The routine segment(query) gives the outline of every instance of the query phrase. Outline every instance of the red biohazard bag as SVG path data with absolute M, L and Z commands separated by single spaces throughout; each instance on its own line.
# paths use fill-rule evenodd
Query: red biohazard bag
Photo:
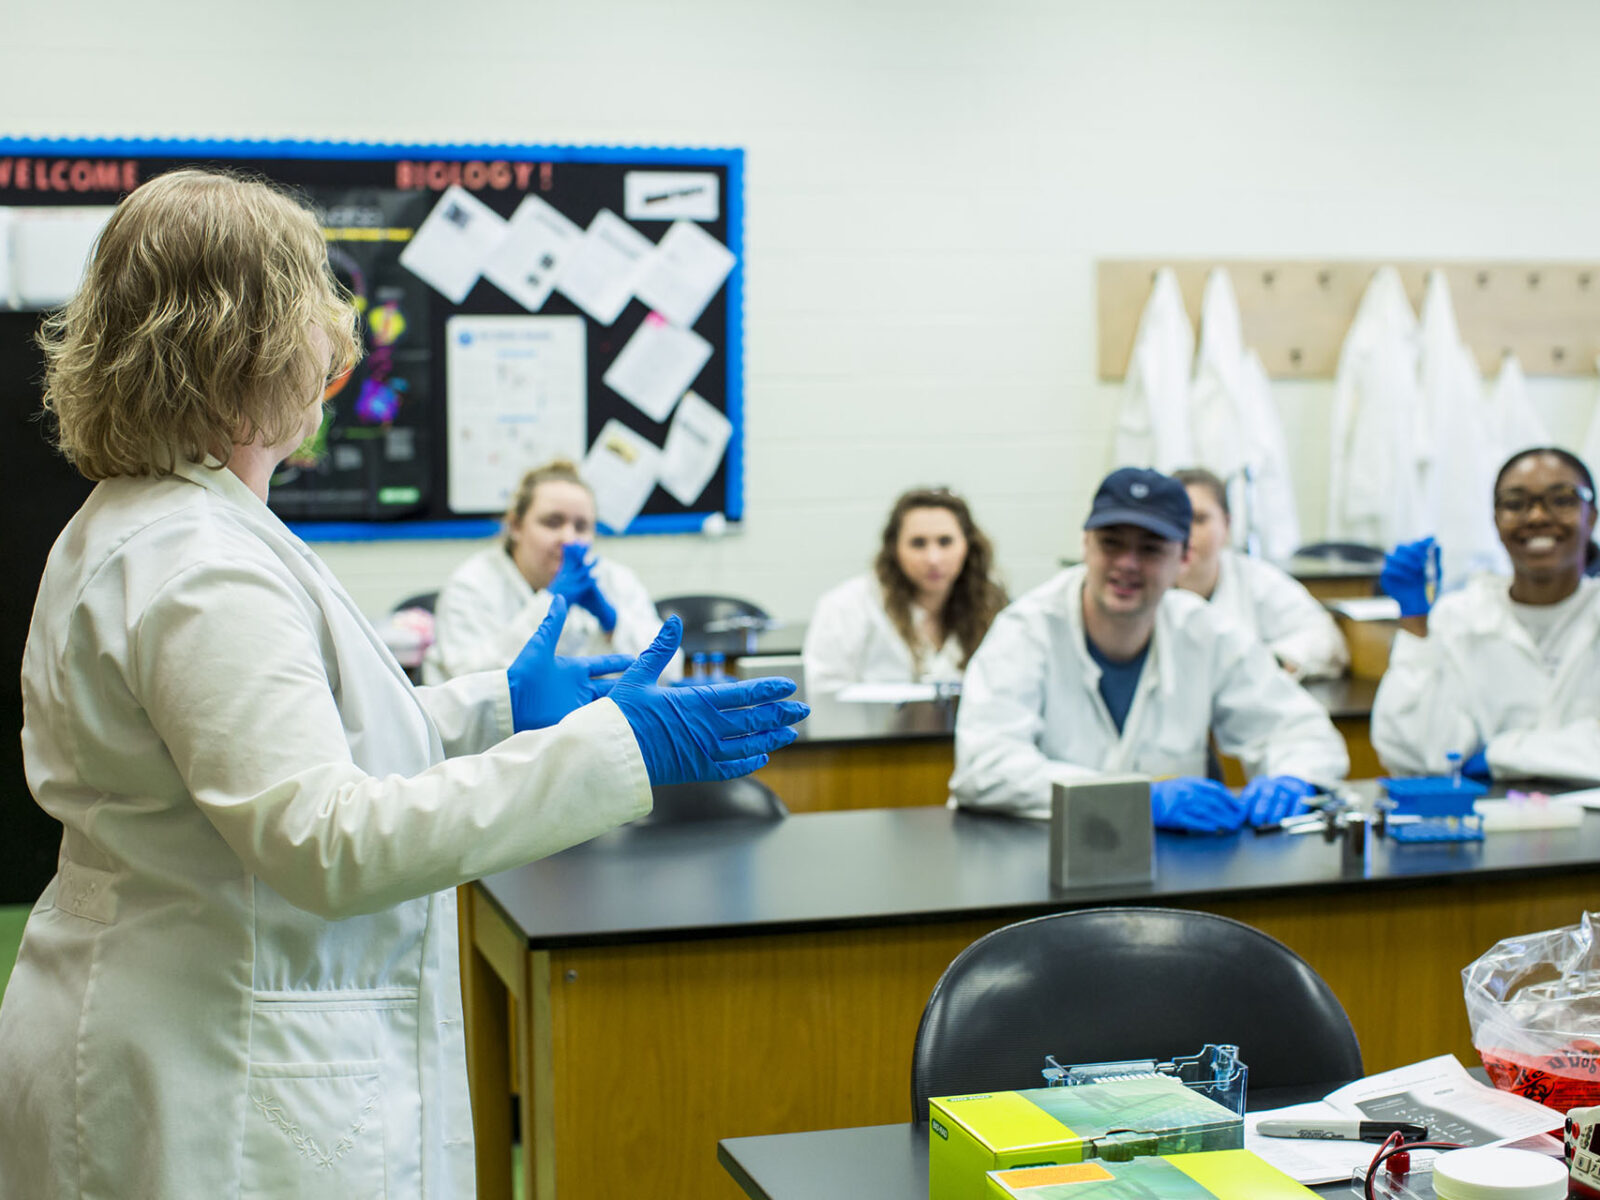
M 1502 940 L 1463 970 L 1464 992 L 1474 1045 L 1494 1086 L 1526 1096 L 1564 1114 L 1575 1107 L 1600 1104 L 1600 938 L 1600 913 L 1584 913 L 1579 924 Z

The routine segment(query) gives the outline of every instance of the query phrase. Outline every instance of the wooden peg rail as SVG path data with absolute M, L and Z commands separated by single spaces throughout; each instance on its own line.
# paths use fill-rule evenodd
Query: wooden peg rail
M 1380 262 L 1237 260 L 1108 260 L 1097 263 L 1098 375 L 1104 381 L 1124 378 L 1138 324 L 1158 267 L 1174 269 L 1192 322 L 1198 323 L 1205 278 L 1214 266 L 1227 268 L 1238 298 L 1245 342 L 1259 353 L 1271 377 L 1289 379 L 1333 378 L 1340 351 L 1363 294 Z M 1447 277 L 1462 337 L 1473 349 L 1485 376 L 1493 376 L 1505 352 L 1514 352 L 1528 375 L 1569 376 L 1594 375 L 1600 348 L 1600 264 L 1572 262 L 1401 262 L 1394 262 L 1416 309 L 1420 310 L 1428 270 L 1438 267 Z

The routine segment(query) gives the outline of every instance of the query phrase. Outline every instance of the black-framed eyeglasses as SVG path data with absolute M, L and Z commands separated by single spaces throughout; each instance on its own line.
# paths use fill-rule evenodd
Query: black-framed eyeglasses
M 1497 513 L 1512 516 L 1521 516 L 1531 511 L 1534 505 L 1541 505 L 1547 514 L 1554 516 L 1565 516 L 1576 512 L 1585 503 L 1594 503 L 1594 491 L 1585 485 L 1565 484 L 1556 484 L 1541 493 L 1531 493 L 1520 489 L 1497 493 L 1494 498 L 1494 508 Z

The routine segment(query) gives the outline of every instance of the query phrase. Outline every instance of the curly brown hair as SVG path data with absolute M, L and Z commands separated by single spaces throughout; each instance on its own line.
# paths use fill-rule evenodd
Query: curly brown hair
M 333 277 L 316 215 L 272 185 L 223 172 L 184 168 L 153 178 L 125 197 L 100 235 L 81 286 L 67 306 L 45 319 L 38 337 L 46 362 L 44 409 L 55 417 L 55 444 L 89 480 L 171 473 L 179 461 L 229 460 L 234 444 L 280 445 L 298 433 L 308 404 L 328 375 L 346 370 L 359 359 L 355 309 Z M 313 349 L 315 329 L 327 336 L 331 360 L 321 361 Z
M 1005 590 L 993 578 L 993 547 L 974 520 L 964 499 L 945 488 L 914 488 L 903 493 L 894 503 L 883 530 L 881 545 L 874 564 L 887 615 L 912 654 L 913 665 L 921 673 L 919 642 L 911 622 L 916 590 L 899 565 L 897 549 L 901 526 L 908 512 L 923 508 L 945 509 L 955 516 L 967 544 L 967 553 L 960 573 L 953 583 L 940 621 L 947 636 L 953 634 L 962 648 L 961 664 L 964 668 L 1007 599 Z

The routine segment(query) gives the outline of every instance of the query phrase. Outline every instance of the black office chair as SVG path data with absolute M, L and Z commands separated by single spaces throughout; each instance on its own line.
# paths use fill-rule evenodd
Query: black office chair
M 1170 1058 L 1196 1053 L 1207 1043 L 1237 1044 L 1252 1087 L 1343 1083 L 1363 1075 L 1360 1047 L 1347 1015 L 1329 987 L 1305 961 L 1278 940 L 1232 919 L 1185 910 L 1127 907 L 1071 911 L 1013 924 L 982 937 L 956 957 L 936 985 L 923 1012 L 913 1051 L 911 1094 L 913 1120 L 927 1120 L 929 1096 L 1041 1087 L 1046 1054 L 1063 1064 Z
M 653 787 L 653 810 L 632 824 L 671 824 L 726 819 L 746 819 L 775 820 L 787 817 L 788 809 L 776 792 L 762 782 L 748 776 L 726 781 L 710 781 Z
M 1361 543 L 1334 541 L 1325 541 L 1301 546 L 1293 552 L 1292 558 L 1343 562 L 1354 565 L 1381 565 L 1387 555 L 1384 548 Z
M 719 652 L 732 657 L 750 652 L 754 635 L 772 623 L 766 611 L 751 602 L 736 597 L 706 594 L 673 596 L 657 599 L 654 604 L 663 619 L 675 613 L 680 617 L 684 630 L 682 649 L 686 657 L 694 654 Z
M 390 612 L 398 612 L 408 609 L 420 609 L 430 613 L 434 613 L 439 591 L 429 591 L 406 598 L 394 605 Z

